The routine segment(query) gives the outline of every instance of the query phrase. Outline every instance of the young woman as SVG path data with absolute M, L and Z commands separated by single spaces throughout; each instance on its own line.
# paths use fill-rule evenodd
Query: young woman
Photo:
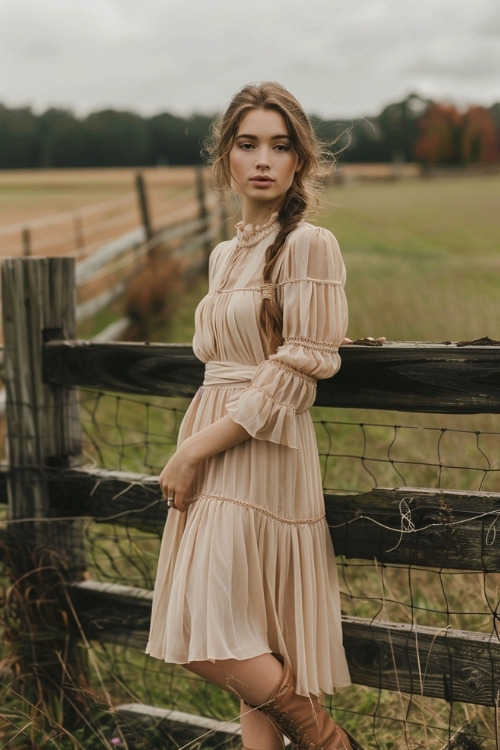
M 158 564 L 148 654 L 180 665 L 240 697 L 243 747 L 253 750 L 279 750 L 286 735 L 298 748 L 355 749 L 361 746 L 322 709 L 318 697 L 351 683 L 343 649 L 338 585 L 334 554 L 326 521 L 316 440 L 309 410 L 315 399 L 316 379 L 333 376 L 340 366 L 338 348 L 346 332 L 345 269 L 334 235 L 303 220 L 311 202 L 311 189 L 322 170 L 320 150 L 312 128 L 298 101 L 277 83 L 245 86 L 232 100 L 215 133 L 213 161 L 216 183 L 237 192 L 242 216 L 235 239 L 217 246 L 210 257 L 209 292 L 197 308 L 193 351 L 206 365 L 204 382 L 190 406 L 180 429 L 178 449 L 160 474 L 162 492 L 170 509 Z

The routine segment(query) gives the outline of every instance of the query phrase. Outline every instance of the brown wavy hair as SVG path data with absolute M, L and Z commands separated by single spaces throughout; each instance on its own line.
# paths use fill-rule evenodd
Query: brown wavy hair
M 298 156 L 299 168 L 289 189 L 286 194 L 278 216 L 280 227 L 274 242 L 267 248 L 263 276 L 264 283 L 272 283 L 273 272 L 279 256 L 287 238 L 304 217 L 308 210 L 317 202 L 316 195 L 320 180 L 327 169 L 327 161 L 324 155 L 323 145 L 319 141 L 307 116 L 296 98 L 281 85 L 273 82 L 266 82 L 259 84 L 250 84 L 241 89 L 233 98 L 225 112 L 212 126 L 212 139 L 208 146 L 208 151 L 213 167 L 215 185 L 220 189 L 231 188 L 229 157 L 241 120 L 252 110 L 259 109 L 276 111 L 282 116 L 286 124 L 291 143 Z M 261 304 L 260 321 L 264 333 L 267 354 L 274 353 L 283 342 L 282 331 L 282 311 L 273 294 L 271 298 L 264 297 Z

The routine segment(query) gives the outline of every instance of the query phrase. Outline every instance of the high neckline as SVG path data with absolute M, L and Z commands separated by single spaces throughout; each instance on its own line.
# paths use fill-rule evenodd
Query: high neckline
M 237 240 L 238 247 L 251 247 L 257 244 L 263 239 L 274 231 L 278 224 L 278 212 L 274 212 L 270 217 L 267 222 L 261 225 L 255 225 L 252 223 L 247 223 L 245 226 L 242 220 L 236 224 Z

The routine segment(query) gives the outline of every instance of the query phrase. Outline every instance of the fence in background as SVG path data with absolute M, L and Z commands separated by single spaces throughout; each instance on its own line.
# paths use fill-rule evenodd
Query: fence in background
M 200 215 L 200 202 L 206 199 L 201 168 L 168 171 L 164 179 L 159 175 L 149 173 L 146 179 L 141 171 L 136 173 L 129 192 L 88 205 L 83 205 L 78 208 L 25 221 L 20 221 L 0 227 L 0 255 L 4 257 L 55 256 L 72 254 L 80 261 L 99 250 L 103 245 L 120 237 L 128 236 L 130 244 L 139 244 L 149 238 L 157 231 L 174 224 L 182 224 Z M 39 189 L 42 194 L 44 189 L 42 184 Z M 73 187 L 70 183 L 68 189 Z
M 330 381 L 319 382 L 317 406 L 324 408 L 317 424 L 326 437 L 318 439 L 325 473 L 327 517 L 337 554 L 341 556 L 341 578 L 345 583 L 344 600 L 352 611 L 343 618 L 344 639 L 354 683 L 376 689 L 377 708 L 366 709 L 371 728 L 359 737 L 369 747 L 381 747 L 381 726 L 397 725 L 397 735 L 412 749 L 414 725 L 427 736 L 425 747 L 476 748 L 487 737 L 500 743 L 495 719 L 500 693 L 500 642 L 497 630 L 498 592 L 490 583 L 500 573 L 500 553 L 495 542 L 500 503 L 499 430 L 476 428 L 454 431 L 435 428 L 437 461 L 424 466 L 440 476 L 436 485 L 407 486 L 423 431 L 400 452 L 398 438 L 405 425 L 361 422 L 354 425 L 363 446 L 335 451 L 342 425 L 334 422 L 332 410 L 384 410 L 461 415 L 500 412 L 500 348 L 471 342 L 469 346 L 410 344 L 343 347 L 341 371 Z M 147 539 L 157 538 L 167 511 L 159 498 L 156 476 L 131 471 L 126 459 L 118 469 L 106 468 L 106 451 L 117 441 L 125 457 L 132 443 L 140 443 L 152 470 L 161 463 L 150 458 L 156 447 L 165 455 L 169 434 L 173 445 L 184 399 L 192 396 L 202 379 L 202 366 L 186 346 L 76 341 L 74 260 L 66 259 L 15 259 L 4 261 L 2 271 L 5 338 L 9 462 L 1 488 L 1 500 L 10 504 L 5 540 L 39 549 L 54 548 L 65 563 L 72 609 L 77 613 L 75 636 L 121 648 L 144 648 L 151 605 L 151 590 L 134 584 L 134 574 L 155 562 Z M 448 575 L 455 584 L 474 575 L 480 584 L 482 602 L 464 610 L 444 594 L 445 605 L 430 609 L 419 600 L 423 593 L 412 580 L 427 573 L 437 575 L 443 592 Z M 363 469 L 374 481 L 380 459 L 371 453 L 369 430 L 378 430 L 389 428 L 383 467 L 400 481 L 359 492 L 337 473 L 344 460 Z M 141 548 L 133 571 L 128 564 L 126 580 L 120 580 L 120 566 L 115 557 L 122 542 L 100 540 L 97 553 L 80 520 L 91 519 L 99 527 L 125 529 L 127 545 Z M 445 701 L 450 707 L 448 727 L 414 721 L 415 706 L 428 699 Z M 89 399 L 92 429 L 99 433 L 92 466 L 82 461 L 83 439 L 80 411 Z M 469 712 L 460 713 L 460 704 L 490 707 L 493 713 L 480 729 L 462 727 Z M 460 470 L 482 475 L 472 490 L 459 489 L 443 477 Z M 154 397 L 169 405 L 172 424 L 153 427 Z M 385 691 L 394 692 L 401 698 L 400 714 L 381 715 Z M 126 704 L 125 714 L 177 719 L 172 713 Z M 395 574 L 408 581 L 409 602 L 399 601 L 390 588 Z M 144 399 L 147 427 L 142 434 L 133 415 L 137 398 Z M 100 404 L 109 392 L 117 394 L 111 417 L 99 415 Z M 85 577 L 102 554 L 107 581 Z M 467 456 L 471 438 L 479 465 L 473 466 Z M 365 592 L 368 569 L 375 573 Z M 363 718 L 363 708 L 356 708 L 356 719 Z M 382 593 L 375 591 L 373 580 L 379 581 Z M 460 627 L 461 612 L 469 625 Z
M 182 276 L 191 277 L 206 270 L 209 254 L 216 240 L 225 237 L 225 206 L 207 184 L 204 169 L 183 170 L 181 183 L 170 198 L 158 195 L 157 191 L 149 191 L 141 172 L 136 175 L 134 193 L 73 211 L 32 221 L 28 224 L 20 223 L 0 228 L 1 255 L 46 256 L 69 255 L 76 258 L 77 309 L 76 318 L 78 324 L 91 320 L 125 294 L 133 277 L 140 273 L 151 258 L 155 258 L 165 265 L 169 259 L 182 260 Z M 130 329 L 131 321 L 124 310 L 123 315 L 96 334 L 96 341 L 118 340 Z M 0 417 L 5 411 L 5 392 L 0 388 Z M 3 370 L 3 350 L 0 346 L 0 374 Z M 174 273 L 180 273 L 178 265 Z M 168 266 L 163 272 L 168 273 Z
M 77 308 L 77 323 L 93 317 L 125 292 L 132 273 L 137 273 L 148 259 L 155 257 L 183 259 L 184 263 L 182 274 L 191 277 L 207 269 L 208 257 L 216 239 L 223 236 L 225 215 L 224 206 L 213 192 L 206 189 L 203 170 L 199 169 L 194 172 L 196 178 L 193 184 L 197 193 L 190 199 L 182 198 L 176 210 L 164 216 L 164 225 L 153 224 L 151 213 L 143 180 L 138 176 L 137 183 L 139 203 L 141 207 L 142 224 L 137 229 L 100 248 L 99 253 L 78 264 L 76 275 L 80 301 Z M 124 316 L 98 335 L 99 340 L 117 340 L 131 323 Z M 105 280 L 104 290 L 96 293 L 103 276 Z

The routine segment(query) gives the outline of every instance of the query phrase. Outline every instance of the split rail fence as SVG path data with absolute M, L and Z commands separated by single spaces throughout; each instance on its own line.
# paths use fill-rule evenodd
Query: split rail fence
M 202 382 L 203 367 L 186 345 L 85 342 L 76 339 L 75 266 L 73 258 L 5 259 L 2 268 L 2 282 L 9 461 L 4 473 L 0 501 L 9 505 L 7 534 L 23 528 L 23 539 L 40 546 L 54 545 L 67 561 L 71 599 L 88 639 L 120 641 L 142 650 L 146 641 L 151 605 L 151 591 L 80 578 L 86 565 L 76 517 L 123 520 L 140 528 L 158 527 L 167 512 L 164 504 L 159 507 L 157 478 L 82 466 L 79 386 L 121 393 L 190 398 Z M 348 560 L 377 560 L 379 564 L 500 573 L 500 547 L 487 539 L 500 512 L 500 493 L 381 487 L 363 494 L 339 493 L 325 495 L 327 517 L 337 554 Z M 318 383 L 317 406 L 449 414 L 500 413 L 500 348 L 492 346 L 459 346 L 410 343 L 388 343 L 379 347 L 343 346 L 341 371 L 332 379 Z M 500 638 L 496 634 L 429 627 L 350 616 L 343 619 L 345 646 L 354 683 L 483 706 L 497 707 L 500 694 Z M 412 533 L 402 533 L 400 502 L 411 508 Z

